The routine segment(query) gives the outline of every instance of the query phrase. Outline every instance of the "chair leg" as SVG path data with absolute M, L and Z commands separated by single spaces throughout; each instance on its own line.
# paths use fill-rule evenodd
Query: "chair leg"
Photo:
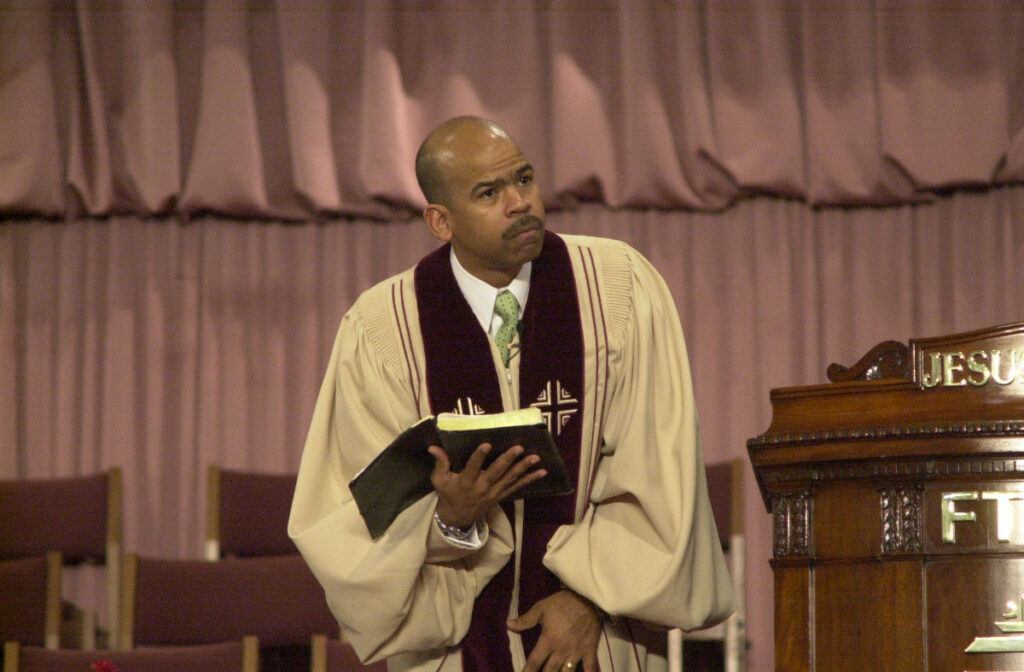
M 668 634 L 668 672 L 683 672 L 683 643 L 682 632 L 678 629 L 671 629 Z
M 311 641 L 311 672 L 326 672 L 327 668 L 327 637 L 323 634 L 313 634 Z

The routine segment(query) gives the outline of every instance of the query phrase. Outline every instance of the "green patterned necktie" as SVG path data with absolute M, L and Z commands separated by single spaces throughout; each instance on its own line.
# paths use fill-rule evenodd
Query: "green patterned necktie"
M 507 367 L 511 357 L 510 345 L 515 337 L 517 328 L 519 304 L 514 294 L 508 290 L 504 290 L 497 295 L 495 302 L 494 310 L 502 319 L 502 323 L 494 337 L 502 358 L 503 363 Z

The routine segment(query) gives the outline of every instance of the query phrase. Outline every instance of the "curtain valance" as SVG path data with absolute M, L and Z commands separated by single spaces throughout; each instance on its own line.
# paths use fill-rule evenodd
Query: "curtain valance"
M 459 113 L 483 114 L 505 124 L 532 158 L 551 205 L 594 200 L 613 207 L 719 210 L 750 194 L 783 195 L 818 205 L 909 203 L 952 188 L 1024 181 L 1024 4 L 999 0 L 824 0 L 735 2 L 722 0 L 555 0 L 523 2 L 309 0 L 176 2 L 172 0 L 8 0 L 0 4 L 0 213 L 69 217 L 123 213 L 196 215 L 211 212 L 235 217 L 305 219 L 336 215 L 393 219 L 421 206 L 411 162 L 421 137 L 439 120 Z

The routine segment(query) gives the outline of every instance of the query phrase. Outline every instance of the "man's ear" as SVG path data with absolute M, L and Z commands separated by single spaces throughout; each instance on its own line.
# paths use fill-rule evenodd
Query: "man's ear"
M 452 234 L 449 224 L 449 214 L 447 210 L 444 206 L 437 204 L 428 204 L 423 212 L 423 217 L 433 235 L 440 240 L 444 242 L 449 242 L 452 236 Z

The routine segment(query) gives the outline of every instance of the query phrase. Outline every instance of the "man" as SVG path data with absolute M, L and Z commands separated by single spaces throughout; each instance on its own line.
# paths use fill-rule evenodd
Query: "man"
M 721 621 L 732 611 L 733 596 L 708 500 L 686 351 L 675 306 L 659 274 L 637 252 L 617 241 L 548 233 L 534 170 L 512 138 L 494 123 L 471 116 L 447 120 L 427 136 L 416 158 L 417 177 L 428 203 L 423 216 L 432 233 L 445 244 L 410 269 L 364 292 L 342 320 L 307 438 L 288 530 L 323 586 L 330 606 L 363 661 L 389 658 L 389 670 L 570 672 L 580 664 L 586 671 L 665 670 L 665 627 L 696 629 Z M 489 445 L 481 445 L 461 473 L 453 472 L 441 447 L 424 447 L 434 456 L 433 491 L 402 512 L 379 538 L 372 540 L 348 489 L 349 481 L 399 434 L 423 416 L 440 412 L 493 413 L 532 405 L 541 407 L 576 486 L 573 495 L 515 500 L 515 491 L 545 474 L 513 449 L 482 469 Z

